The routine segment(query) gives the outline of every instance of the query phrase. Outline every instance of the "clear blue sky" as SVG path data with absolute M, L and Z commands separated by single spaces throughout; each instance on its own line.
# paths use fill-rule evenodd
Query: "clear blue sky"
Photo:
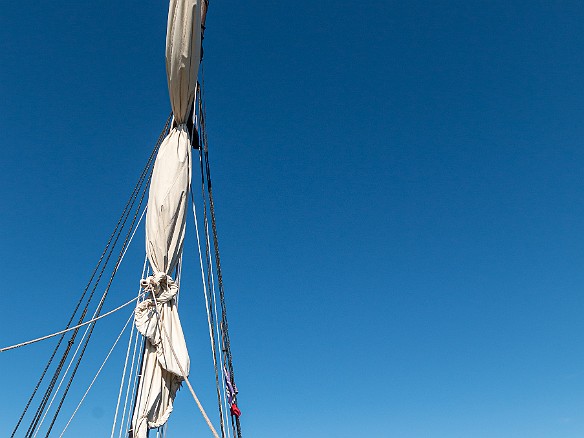
M 205 79 L 210 150 L 231 336 L 245 437 L 572 438 L 584 435 L 584 56 L 584 4 L 579 2 L 459 1 L 384 1 L 244 2 L 211 0 L 205 42 Z M 4 307 L 0 321 L 1 347 L 62 328 L 169 113 L 164 61 L 166 2 L 125 1 L 67 2 L 25 0 L 4 4 L 0 20 L 0 144 L 2 158 L 0 236 Z M 0 435 L 7 435 L 17 419 L 52 346 L 51 342 L 0 355 L 3 384 L 0 400 Z M 198 275 L 193 267 L 180 307 L 193 360 L 192 379 L 209 411 L 214 415 L 213 382 Z M 72 426 L 70 436 L 104 437 L 110 431 L 123 346 Z M 110 310 L 136 293 L 144 242 L 142 230 L 105 306 Z M 207 430 L 186 390 L 179 393 L 168 436 L 207 436 Z M 121 314 L 98 326 L 102 342 L 88 355 L 87 367 L 98 365 L 127 315 Z M 197 264 L 191 236 L 189 263 Z

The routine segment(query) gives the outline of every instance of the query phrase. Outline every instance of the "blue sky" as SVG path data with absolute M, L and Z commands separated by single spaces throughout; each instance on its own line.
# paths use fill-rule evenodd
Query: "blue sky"
M 206 31 L 204 68 L 211 161 L 230 326 L 244 437 L 324 437 L 573 438 L 584 434 L 584 298 L 584 208 L 582 184 L 584 123 L 584 6 L 578 2 L 467 2 L 321 1 L 295 5 L 285 2 L 211 2 Z M 2 203 L 0 253 L 4 274 L 5 309 L 0 324 L 2 346 L 54 331 L 63 327 L 170 111 L 163 63 L 167 4 L 163 2 L 22 2 L 6 4 L 0 17 L 0 130 Z M 214 415 L 213 380 L 193 237 L 189 238 L 181 310 L 193 362 L 192 379 L 210 413 Z M 0 402 L 0 435 L 12 429 L 52 346 L 51 342 L 0 355 L 0 369 L 6 377 Z M 71 428 L 71 436 L 102 437 L 110 431 L 123 353 L 121 346 Z M 105 306 L 108 310 L 128 300 L 136 292 L 143 254 L 143 230 L 136 239 Z M 180 392 L 169 430 L 179 436 L 206 435 L 206 428 L 186 390 Z M 119 314 L 98 326 L 98 341 L 85 366 L 99 364 L 129 314 Z

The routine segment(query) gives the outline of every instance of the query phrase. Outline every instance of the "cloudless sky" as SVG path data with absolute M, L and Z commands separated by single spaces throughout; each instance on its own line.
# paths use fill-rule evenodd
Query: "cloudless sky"
M 574 1 L 378 1 L 248 2 L 211 0 L 207 22 L 204 68 L 210 154 L 231 338 L 244 436 L 256 438 L 287 437 L 497 438 L 582 437 L 584 433 L 584 148 L 584 4 Z M 0 15 L 0 194 L 0 252 L 3 312 L 0 318 L 0 348 L 63 328 L 170 112 L 164 63 L 167 4 L 163 2 L 116 1 L 72 2 L 24 0 L 5 4 Z M 214 383 L 193 235 L 186 242 L 181 314 L 192 359 L 191 378 L 210 414 L 215 416 Z M 9 436 L 55 342 L 48 342 L 1 354 L 0 436 Z M 118 349 L 70 428 L 69 436 L 109 437 L 125 345 Z M 112 309 L 136 294 L 142 266 L 144 238 L 141 228 L 104 308 Z M 82 393 L 129 314 L 128 309 L 98 324 L 96 345 L 84 362 L 87 372 L 78 382 Z M 210 436 L 186 389 L 179 392 L 167 436 Z

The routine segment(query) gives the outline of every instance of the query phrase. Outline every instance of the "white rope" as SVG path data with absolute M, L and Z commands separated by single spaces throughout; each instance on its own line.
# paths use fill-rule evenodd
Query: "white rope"
M 161 323 L 161 319 L 158 310 L 158 306 L 155 294 L 152 294 L 155 304 L 154 308 L 155 308 L 157 319 L 157 324 L 164 334 L 167 340 L 172 353 L 175 360 L 178 366 L 184 380 L 208 426 L 213 434 L 215 438 L 219 438 L 219 437 L 208 416 L 205 411 L 196 394 L 188 378 L 172 345 L 171 339 L 166 330 L 166 327 Z
M 135 393 L 138 381 L 138 377 L 141 370 L 139 369 L 141 364 L 140 361 L 136 361 L 135 369 L 132 364 L 133 371 L 132 376 L 133 374 L 132 388 L 130 392 L 126 394 L 126 402 L 129 394 L 133 394 Z M 144 337 L 137 337 L 134 346 L 134 352 L 133 361 L 140 356 L 143 349 L 144 343 Z M 131 426 L 130 424 L 132 419 L 131 411 L 132 411 L 134 405 L 134 401 L 130 401 L 130 404 L 128 405 L 126 425 L 125 430 L 129 430 Z M 119 438 L 122 438 L 122 431 L 123 420 L 120 426 Z M 140 347 L 136 350 L 138 345 L 138 339 L 140 339 L 139 346 Z M 126 412 L 124 409 L 124 415 Z M 136 351 L 138 351 L 137 355 Z
M 124 326 L 118 336 L 105 358 L 102 364 L 84 394 L 64 428 L 59 437 L 61 438 L 67 429 L 86 397 L 102 370 L 121 337 L 130 322 L 133 318 L 133 312 L 126 322 Z
M 100 307 L 105 299 L 105 295 L 102 297 L 98 306 L 94 312 L 92 317 L 95 321 L 91 321 L 87 322 L 88 325 L 72 357 L 54 394 L 43 416 L 38 425 L 33 437 L 36 437 L 51 407 L 74 360 L 92 324 L 98 319 L 97 314 Z M 136 225 L 133 233 L 128 241 L 126 249 L 130 246 L 136 231 L 140 224 L 144 216 L 146 209 L 145 209 Z M 115 266 L 113 272 L 117 271 L 123 260 L 126 253 L 126 251 L 124 251 Z M 127 305 L 138 298 L 136 298 L 125 304 Z
M 66 369 L 48 406 L 45 411 L 44 415 L 38 425 L 33 437 L 36 437 L 54 401 L 57 396 L 62 385 L 68 373 L 71 366 L 74 361 L 85 338 L 91 326 L 88 326 L 85 331 Z M 125 304 L 124 306 L 136 300 L 138 298 L 134 298 L 134 299 Z M 94 318 L 94 321 L 88 321 L 88 323 L 96 322 L 95 321 L 100 318 Z M 94 317 L 97 312 L 97 310 L 94 314 Z M 113 314 L 113 311 L 109 312 Z
M 130 332 L 124 365 L 118 395 L 115 413 L 113 421 L 111 433 L 110 438 L 114 437 L 115 430 L 115 426 L 116 426 L 119 408 L 121 402 L 121 398 L 123 390 L 127 367 L 129 360 L 129 355 L 132 344 L 133 337 L 135 329 L 135 325 L 132 325 Z M 144 278 L 144 274 L 146 270 L 147 258 L 145 256 L 143 267 L 142 274 L 141 278 Z M 128 391 L 129 389 L 131 376 L 130 374 L 128 377 Z M 137 297 L 139 297 L 141 292 L 141 287 L 139 287 Z M 123 424 L 123 418 L 122 416 L 121 424 Z M 125 409 L 125 403 L 124 405 L 124 411 Z
M 13 349 L 28 345 L 68 332 L 92 323 L 112 314 L 116 312 L 130 304 L 138 299 L 137 297 L 131 300 L 112 310 L 106 313 L 87 321 L 83 323 L 70 328 L 59 331 L 55 333 L 38 338 L 28 341 L 17 344 L 0 349 L 0 353 Z
M 218 342 L 218 345 L 222 346 L 223 343 L 219 326 L 219 315 L 217 309 L 217 302 L 216 297 L 214 277 L 213 270 L 213 263 L 210 263 L 211 269 L 211 291 L 213 299 L 214 312 L 215 316 L 216 334 Z M 228 424 L 227 415 L 228 410 L 227 405 L 227 399 L 225 394 L 226 390 L 225 385 L 225 380 L 223 374 L 223 368 L 224 366 L 223 361 L 222 348 L 219 348 L 219 357 L 221 380 L 220 378 L 223 402 L 224 408 L 223 413 L 225 417 L 225 426 Z M 207 244 L 210 246 L 208 223 L 207 224 Z M 230 427 L 224 427 L 227 433 L 228 438 L 230 437 Z M 209 255 L 212 262 L 212 254 Z
M 38 425 L 33 437 L 36 437 L 54 401 L 71 366 L 81 346 L 90 327 L 88 326 L 85 331 L 68 365 L 50 402 L 41 420 Z
M 133 332 L 136 331 L 136 336 L 134 339 L 134 345 L 132 355 L 132 359 L 128 375 L 128 382 L 124 399 L 124 405 L 122 411 L 122 417 L 120 421 L 120 425 L 118 437 L 121 438 L 126 414 L 130 417 L 130 413 L 127 410 L 128 403 L 128 399 L 130 392 L 130 388 L 133 387 L 132 380 L 135 385 L 135 379 L 137 379 L 138 370 L 134 370 L 134 363 L 136 359 L 136 354 L 138 342 L 139 337 L 140 338 L 140 344 L 142 344 L 143 338 L 139 336 L 135 324 L 132 328 Z M 147 262 L 147 255 L 145 257 L 142 274 L 141 278 L 145 278 L 149 270 Z M 139 291 L 139 295 L 140 297 L 141 285 Z M 132 393 L 133 395 L 133 388 Z
M 196 213 L 196 207 L 194 202 L 192 202 L 193 206 L 193 212 L 195 223 L 196 232 L 201 273 L 202 282 L 205 300 L 206 305 L 205 307 L 207 315 L 208 327 L 212 352 L 214 353 L 214 344 L 212 335 L 211 316 L 209 312 L 207 288 L 206 281 L 204 275 L 204 270 L 202 258 L 202 253 L 200 240 L 199 236 L 198 221 Z M 213 359 L 215 364 L 215 354 L 213 354 Z
M 199 222 L 197 218 L 197 208 L 193 200 L 193 217 L 195 221 L 195 233 L 197 236 L 197 247 L 199 251 L 199 264 L 201 268 L 201 280 L 203 284 L 203 293 L 205 296 L 205 310 L 207 313 L 207 325 L 209 329 L 209 337 L 211 344 L 211 351 L 213 358 L 213 364 L 215 365 L 215 369 L 217 369 L 217 361 L 215 357 L 215 342 L 213 342 L 213 331 L 211 325 L 211 316 L 209 312 L 209 298 L 207 294 L 207 283 L 205 280 L 205 270 L 203 267 L 203 254 L 201 248 L 201 241 L 199 237 Z M 223 423 L 223 430 L 227 430 L 229 436 L 229 428 L 224 426 L 227 424 L 221 416 L 221 423 Z M 225 411 L 224 415 L 227 415 Z
M 223 416 L 221 420 L 223 427 L 227 434 L 227 438 L 231 438 L 231 431 L 228 425 L 228 414 L 229 410 L 227 406 L 226 386 L 225 379 L 223 375 L 223 355 L 222 348 L 219 348 L 219 362 L 222 366 L 220 371 L 221 377 L 220 391 L 223 404 Z M 211 289 L 213 298 L 216 330 L 216 336 L 220 346 L 223 344 L 221 333 L 219 329 L 216 294 L 215 293 L 214 273 L 213 271 L 212 254 L 209 254 L 210 267 Z M 203 103 L 201 94 L 198 95 L 198 100 L 194 100 L 198 103 L 197 107 L 200 113 L 203 111 L 202 105 Z M 210 246 L 208 222 L 205 223 L 206 229 L 206 243 L 210 249 Z M 199 248 L 199 253 L 202 273 L 203 271 L 201 256 L 201 250 L 198 231 L 197 232 L 197 237 Z M 212 349 L 214 353 L 214 345 L 212 337 L 212 332 L 209 326 L 209 331 L 211 338 Z M 197 219 L 193 201 L 193 209 L 195 216 L 195 224 L 197 225 Z M 204 289 L 205 293 L 206 307 L 208 307 L 206 290 Z M 202 155 L 199 153 L 199 160 L 202 167 Z M 202 132 L 203 128 L 199 123 L 199 132 Z M 213 359 L 216 368 L 216 363 L 215 354 L 213 354 Z M 207 315 L 209 319 L 209 313 L 207 310 Z M 202 90 L 198 89 L 198 93 Z
M 117 423 L 117 419 L 121 402 L 122 392 L 123 392 L 128 362 L 129 362 L 129 356 L 132 344 L 134 333 L 134 324 L 130 331 L 130 336 L 129 336 L 124 365 L 122 372 L 121 381 L 119 387 L 118 395 L 117 400 L 115 412 L 113 420 L 111 433 L 110 438 L 114 438 L 115 428 Z M 130 377 L 127 378 L 130 379 Z
M 175 298 L 175 303 L 178 310 L 178 306 L 180 293 L 181 288 L 180 287 L 182 272 L 183 253 L 181 251 L 181 254 L 177 264 L 177 273 L 175 281 L 178 288 L 178 290 L 177 294 Z
M 105 317 L 119 310 L 137 299 L 135 298 L 115 309 L 105 314 L 101 315 L 83 323 L 73 327 L 48 335 L 28 341 L 6 347 L 0 349 L 0 353 L 13 349 L 32 344 L 40 341 L 45 340 L 50 338 L 76 329 L 96 321 Z M 136 227 L 130 239 L 126 248 L 123 253 L 117 266 L 118 268 L 121 263 L 129 246 L 140 223 L 143 217 L 146 210 L 144 210 Z
M 147 210 L 147 206 L 146 206 L 143 211 L 132 233 L 127 245 L 123 252 L 119 263 L 116 267 L 115 269 L 117 269 L 121 263 L 121 262 L 125 256 L 126 253 L 129 248 L 132 241 L 136 232 L 140 225 Z

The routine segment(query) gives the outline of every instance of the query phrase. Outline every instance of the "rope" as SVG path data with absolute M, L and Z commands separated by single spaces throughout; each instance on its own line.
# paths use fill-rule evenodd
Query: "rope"
M 63 403 L 87 346 L 95 325 L 92 325 L 86 329 L 79 344 L 76 349 L 70 362 L 66 369 L 54 395 L 51 400 L 34 433 L 33 437 L 36 437 L 57 395 L 82 344 L 85 338 L 85 344 L 63 395 L 58 408 L 54 416 L 46 436 L 48 437 Z M 102 306 L 111 285 L 117 269 L 121 263 L 126 253 L 127 248 L 130 244 L 140 223 L 144 216 L 145 208 L 138 222 L 134 227 L 135 222 L 142 200 L 141 200 L 131 225 L 130 230 L 126 237 L 122 251 L 119 256 L 107 287 L 100 302 L 100 306 Z M 94 312 L 94 318 L 99 315 L 101 307 Z M 139 296 L 127 303 L 127 304 L 138 299 Z
M 152 295 L 156 306 L 154 306 L 157 318 L 157 324 L 159 328 L 163 332 L 167 340 L 172 353 L 174 358 L 185 381 L 199 409 L 212 433 L 215 438 L 219 438 L 219 437 L 208 416 L 205 411 L 196 394 L 190 382 L 186 373 L 183 368 L 177 355 L 172 345 L 171 339 L 166 330 L 166 327 L 161 323 L 161 319 L 158 310 L 158 304 L 154 293 Z
M 136 297 L 131 300 L 108 312 L 97 317 L 75 326 L 44 336 L 31 340 L 10 346 L 0 349 L 0 353 L 28 345 L 48 339 L 65 333 L 79 328 L 85 326 L 110 315 L 120 310 L 138 299 L 140 297 Z
M 110 438 L 113 438 L 114 436 L 120 406 L 121 402 L 122 394 L 124 391 L 125 381 L 127 368 L 130 358 L 130 351 L 132 346 L 132 342 L 134 338 L 134 324 L 130 331 L 130 335 L 128 339 L 128 342 L 122 375 L 118 393 L 115 412 L 112 424 L 112 428 Z M 129 381 L 131 376 L 128 376 L 128 381 Z M 121 422 L 123 424 L 123 418 Z
M 113 438 L 115 431 L 115 427 L 117 422 L 117 418 L 123 390 L 127 367 L 129 360 L 129 356 L 132 344 L 134 333 L 135 326 L 133 325 L 130 332 L 124 365 L 122 373 L 121 381 L 116 406 L 115 414 L 114 416 L 110 438 Z M 147 257 L 145 257 L 143 267 L 141 278 L 143 278 L 146 270 L 147 262 Z M 125 414 L 126 403 L 128 398 L 126 397 L 123 410 L 123 414 Z M 128 391 L 130 385 L 131 373 L 128 377 Z M 137 298 L 140 296 L 141 290 L 141 286 L 138 291 Z M 121 425 L 124 419 L 122 416 Z
M 133 314 L 131 314 L 124 326 L 122 330 L 106 356 L 106 357 L 97 372 L 86 391 L 75 409 L 69 420 L 66 424 L 64 428 L 59 437 L 61 438 L 67 429 L 86 397 L 102 370 L 110 356 L 120 339 L 133 317 Z
M 215 215 L 210 168 L 208 149 L 208 139 L 205 125 L 206 119 L 206 108 L 204 102 L 204 65 L 201 65 L 201 75 L 202 79 L 201 94 L 201 115 L 200 120 L 202 131 L 202 137 L 204 153 L 205 161 L 205 168 L 207 179 L 207 187 L 211 217 L 215 255 L 215 260 L 217 271 L 217 277 L 219 285 L 220 299 L 222 315 L 221 325 L 225 349 L 225 353 L 227 360 L 228 370 L 231 380 L 235 387 L 235 382 L 230 344 L 228 331 L 227 312 L 225 300 L 220 259 L 218 237 Z M 235 420 L 237 428 L 237 434 L 238 438 L 242 438 L 239 416 L 235 416 Z M 237 402 L 237 395 L 233 393 L 233 401 Z
M 70 361 L 59 383 L 55 392 L 42 416 L 42 417 L 38 423 L 38 427 L 34 431 L 33 438 L 36 437 L 50 410 L 69 371 L 78 353 L 82 343 L 86 336 L 89 330 L 89 327 L 87 327 L 82 337 L 80 342 L 76 348 Z
M 211 300 L 207 302 L 207 296 L 205 293 L 206 303 L 208 307 L 207 312 L 211 334 L 213 359 L 217 393 L 218 407 L 221 419 L 221 427 L 222 437 L 225 437 L 223 418 L 223 412 L 221 400 L 221 396 L 219 378 L 219 372 L 217 364 L 217 351 L 215 337 L 215 325 L 213 309 L 213 298 L 211 295 Z M 203 149 L 200 147 L 199 152 L 202 184 L 201 191 L 204 207 L 203 212 L 205 236 L 205 254 L 207 266 L 207 283 L 210 287 L 213 280 L 211 255 L 210 254 L 210 245 L 208 229 L 208 219 L 207 214 L 203 167 L 201 154 Z
M 111 244 L 124 217 L 139 186 L 142 178 L 141 177 L 136 185 L 132 194 L 126 204 L 118 222 L 109 238 L 103 251 L 79 300 L 66 326 L 68 328 L 72 322 L 97 272 Z M 37 384 L 22 413 L 12 433 L 11 438 L 13 438 L 21 423 L 41 383 L 45 376 L 64 337 L 61 337 L 46 365 Z M 35 417 L 39 414 L 38 408 Z M 61 367 L 57 367 L 60 373 Z M 30 433 L 30 428 L 26 435 Z
M 213 333 L 212 317 L 208 310 L 212 307 L 209 304 L 209 299 L 207 295 L 207 284 L 205 281 L 205 271 L 203 267 L 203 258 L 201 248 L 201 241 L 199 238 L 199 222 L 197 219 L 197 209 L 192 190 L 191 191 L 191 201 L 193 205 L 193 221 L 195 224 L 195 233 L 197 237 L 197 247 L 199 254 L 199 265 L 201 269 L 201 280 L 203 284 L 203 293 L 205 297 L 205 310 L 207 313 L 207 324 L 209 328 L 209 336 L 211 344 L 211 350 L 213 357 L 213 364 L 217 369 L 217 362 L 215 358 L 215 343 Z M 223 422 L 226 415 L 221 415 L 221 422 Z M 227 429 L 227 436 L 230 437 L 229 429 Z M 227 405 L 225 404 L 225 412 L 227 412 Z M 225 403 L 225 396 L 223 398 Z
M 70 362 L 66 369 L 54 395 L 39 422 L 34 433 L 33 437 L 36 437 L 56 397 L 83 342 L 86 338 L 84 346 L 73 373 L 69 381 L 53 419 L 46 436 L 48 437 L 68 391 L 87 346 L 95 325 L 92 325 L 86 329 L 79 344 L 76 349 Z M 134 226 L 137 214 L 139 210 L 142 200 L 141 200 L 131 225 L 128 233 L 117 262 L 107 287 L 99 304 L 102 306 L 114 276 L 126 253 L 127 248 L 131 242 L 140 223 L 144 216 L 145 210 L 143 212 L 138 223 Z M 93 316 L 96 320 L 102 307 L 98 307 Z M 128 304 L 140 297 L 136 298 L 127 303 Z M 88 333 L 89 335 L 86 340 Z
M 101 270 L 96 280 L 93 288 L 78 322 L 81 323 L 86 315 L 88 307 L 97 286 L 109 261 L 120 235 L 125 226 L 126 221 L 136 200 L 140 188 L 143 184 L 156 152 L 168 130 L 171 120 L 171 116 L 169 116 L 154 148 L 124 209 L 89 280 L 82 295 L 75 308 L 67 325 L 68 328 L 73 320 L 100 266 Z M 68 355 L 77 334 L 76 330 L 70 339 L 50 382 L 32 420 L 26 433 L 26 437 L 30 437 L 35 428 L 36 428 Z M 11 438 L 13 438 L 46 374 L 64 337 L 64 334 L 59 341 L 47 363 L 43 372 L 12 433 Z M 107 253 L 107 258 L 103 261 Z
M 131 368 L 133 377 L 132 382 L 132 386 L 131 391 L 126 393 L 126 403 L 128 398 L 129 394 L 133 394 L 136 392 L 136 388 L 138 380 L 138 376 L 140 369 L 142 365 L 141 361 L 135 361 L 137 357 L 136 353 L 139 342 L 140 347 L 139 347 L 138 351 L 140 351 L 143 358 L 144 344 L 144 337 L 140 337 L 136 336 L 136 341 L 134 345 L 133 360 Z M 129 430 L 132 417 L 132 411 L 134 408 L 134 404 L 135 400 L 131 401 L 127 411 L 124 408 L 124 416 L 127 412 L 128 416 L 126 422 L 126 430 Z M 122 418 L 118 437 L 122 438 L 123 426 L 123 422 L 124 418 Z M 134 360 L 136 363 L 136 367 L 134 368 Z M 138 343 L 138 338 L 140 340 Z
M 132 231 L 147 190 L 152 174 L 150 173 L 147 183 L 143 191 L 135 214 L 130 225 L 130 230 L 127 234 L 125 240 L 122 245 L 122 251 L 119 256 L 103 294 L 96 310 L 96 314 L 99 315 L 109 291 L 111 285 L 123 258 L 126 249 L 130 242 L 130 233 L 133 237 Z M 92 325 L 88 327 L 89 329 L 89 333 L 82 350 L 80 356 L 72 373 L 66 388 L 55 413 L 46 435 L 46 438 L 48 438 L 57 418 L 64 401 L 81 362 L 94 329 L 96 325 Z
M 215 276 L 211 275 L 211 292 L 214 314 L 218 316 L 216 293 L 214 277 Z M 229 411 L 229 409 L 227 406 L 227 398 L 225 394 L 226 390 L 225 385 L 225 379 L 223 378 L 221 380 L 221 385 L 224 395 L 223 400 L 225 408 L 225 414 L 226 418 Z M 219 324 L 218 317 L 215 320 L 215 327 L 219 343 L 221 344 L 221 337 L 222 331 Z M 218 362 L 223 366 L 223 356 L 222 351 L 225 349 L 220 346 L 217 350 L 219 358 Z M 207 245 L 211 246 L 210 245 L 208 227 L 207 223 L 206 234 Z M 212 273 L 212 268 L 211 257 L 209 257 L 209 268 Z M 227 436 L 230 437 L 230 431 L 231 430 L 227 429 Z M 223 376 L 223 369 L 221 372 L 222 376 Z

